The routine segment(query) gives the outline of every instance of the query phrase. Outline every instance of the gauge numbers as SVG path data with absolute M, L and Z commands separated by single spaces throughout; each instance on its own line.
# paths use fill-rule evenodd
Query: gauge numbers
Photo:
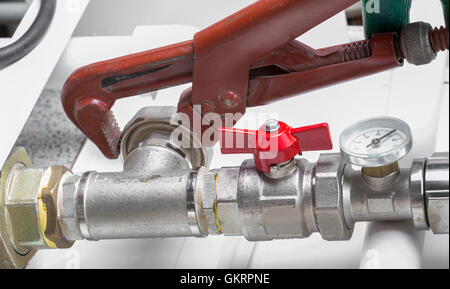
M 404 143 L 406 136 L 398 130 L 386 128 L 376 128 L 364 132 L 353 139 L 349 144 L 350 150 L 356 153 L 367 154 L 377 154 L 392 150 L 394 150 L 399 147 Z
M 377 117 L 354 124 L 342 132 L 340 141 L 341 153 L 346 160 L 355 165 L 370 167 L 381 166 L 395 162 L 408 153 L 412 145 L 412 139 L 409 127 L 406 123 L 399 119 L 388 117 Z

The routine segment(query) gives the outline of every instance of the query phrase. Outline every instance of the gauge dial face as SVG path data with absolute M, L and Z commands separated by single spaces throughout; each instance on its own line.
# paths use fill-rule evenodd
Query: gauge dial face
M 348 128 L 341 134 L 340 143 L 341 153 L 345 160 L 355 165 L 366 167 L 375 167 L 387 165 L 397 161 L 408 153 L 412 146 L 412 139 L 410 130 L 408 125 L 400 119 L 389 117 L 377 117 L 356 123 Z

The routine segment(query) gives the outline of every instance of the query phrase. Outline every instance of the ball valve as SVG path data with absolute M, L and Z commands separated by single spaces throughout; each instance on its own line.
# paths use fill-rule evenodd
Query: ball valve
M 271 166 L 282 164 L 291 160 L 297 155 L 301 155 L 303 151 L 308 151 L 327 150 L 332 149 L 332 144 L 328 124 L 324 123 L 295 128 L 292 127 L 283 122 L 271 119 L 257 130 L 240 129 L 224 127 L 220 128 L 221 150 L 223 154 L 253 154 L 256 167 L 261 171 L 269 173 Z
M 117 172 L 100 172 L 90 171 L 72 174 L 68 169 L 57 167 L 46 169 L 31 167 L 24 150 L 15 150 L 1 170 L 0 213 L 7 218 L 0 218 L 0 268 L 23 268 L 37 249 L 70 247 L 77 240 L 91 240 L 184 237 L 205 237 L 209 235 L 243 236 L 250 241 L 266 241 L 278 239 L 306 238 L 318 232 L 324 240 L 333 241 L 349 240 L 352 236 L 354 225 L 359 222 L 409 221 L 419 230 L 431 230 L 436 234 L 448 234 L 448 153 L 438 153 L 429 158 L 416 158 L 410 168 L 401 168 L 387 175 L 380 167 L 389 166 L 407 153 L 412 143 L 409 127 L 403 121 L 389 117 L 377 117 L 354 124 L 342 133 L 340 141 L 341 153 L 322 153 L 315 163 L 295 156 L 305 151 L 332 149 L 330 134 L 326 123 L 296 128 L 274 120 L 268 120 L 258 131 L 226 128 L 220 128 L 223 153 L 253 153 L 254 159 L 243 160 L 240 166 L 208 169 L 206 151 L 194 144 L 191 149 L 184 146 L 194 141 L 201 143 L 189 130 L 170 123 L 171 116 L 177 112 L 175 108 L 148 107 L 140 111 L 126 127 L 121 146 L 124 150 L 124 170 Z M 181 139 L 187 142 L 177 143 L 171 134 L 175 131 L 184 135 Z M 384 173 L 377 176 L 368 173 L 368 169 Z

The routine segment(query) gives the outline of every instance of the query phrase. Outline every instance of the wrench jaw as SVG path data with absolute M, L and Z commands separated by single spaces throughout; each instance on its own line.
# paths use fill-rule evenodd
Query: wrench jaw
M 107 158 L 114 159 L 120 155 L 119 142 L 121 133 L 111 109 L 117 99 L 133 96 L 164 88 L 191 82 L 194 57 L 192 41 L 186 41 L 167 46 L 92 64 L 83 67 L 75 71 L 68 79 L 63 88 L 61 98 L 63 107 L 67 115 L 71 120 L 90 140 L 94 142 L 101 151 Z
M 110 159 L 116 159 L 119 155 L 120 150 L 119 147 L 119 141 L 121 133 L 120 129 L 112 111 L 111 110 L 112 105 L 109 105 L 102 101 L 95 98 L 88 98 L 83 101 L 80 101 L 75 112 L 75 116 L 78 121 L 80 129 L 94 142 L 105 156 Z
M 118 157 L 117 141 L 114 148 L 114 141 L 111 139 L 120 137 L 120 132 L 111 110 L 115 100 L 114 98 L 107 98 L 108 94 L 102 89 L 100 80 L 105 72 L 100 62 L 77 69 L 68 79 L 64 85 L 61 97 L 62 105 L 68 117 L 90 140 L 94 142 L 104 155 L 108 158 L 113 159 Z M 118 131 L 118 137 L 114 134 Z
M 119 155 L 119 149 L 120 129 L 111 110 L 111 108 L 114 102 L 110 104 L 106 103 L 101 99 L 96 97 L 81 97 L 75 101 L 75 105 L 67 102 L 68 98 L 64 96 L 68 95 L 66 89 L 63 93 L 63 104 L 66 113 L 75 125 L 92 141 L 93 141 L 105 156 L 110 159 L 116 159 Z
M 79 121 L 77 125 L 80 130 L 93 141 L 104 155 L 106 157 L 110 159 L 114 159 L 118 158 L 120 150 L 119 147 L 119 143 L 121 132 L 118 124 L 112 111 L 102 111 L 98 106 L 90 105 L 76 111 L 76 116 Z M 95 130 L 95 134 L 91 132 Z

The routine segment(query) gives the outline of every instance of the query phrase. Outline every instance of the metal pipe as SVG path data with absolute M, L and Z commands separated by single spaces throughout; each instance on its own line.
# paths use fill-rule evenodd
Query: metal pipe
M 196 202 L 200 198 L 197 184 L 203 180 L 196 180 L 204 175 L 201 171 L 190 171 L 189 166 L 189 160 L 181 156 L 178 151 L 162 146 L 155 145 L 138 147 L 126 158 L 124 166 L 126 171 L 115 173 L 107 173 L 87 172 L 81 175 L 75 175 L 66 181 L 63 186 L 63 194 L 60 213 L 63 231 L 69 240 L 90 239 L 94 240 L 107 239 L 142 238 L 161 237 L 201 236 L 205 234 L 205 229 L 199 227 L 201 215 L 195 210 L 200 207 Z
M 425 207 L 425 194 L 440 193 L 446 189 L 448 198 L 448 178 L 442 173 L 448 170 L 448 155 L 436 155 L 429 159 L 429 164 L 425 166 L 426 160 L 416 162 L 412 169 L 397 170 L 380 178 L 370 176 L 346 163 L 339 153 L 321 154 L 316 164 L 303 159 L 294 159 L 272 167 L 269 173 L 259 170 L 253 159 L 244 161 L 240 167 L 232 167 L 210 170 L 206 169 L 206 155 L 203 149 L 189 149 L 196 138 L 179 125 L 171 125 L 168 116 L 172 116 L 175 110 L 146 108 L 138 113 L 126 128 L 122 141 L 124 160 L 124 172 L 106 173 L 89 172 L 69 178 L 62 186 L 62 194 L 58 208 L 62 230 L 68 240 L 91 239 L 110 239 L 193 236 L 202 237 L 210 234 L 241 235 L 252 241 L 292 238 L 305 238 L 318 231 L 324 240 L 347 240 L 351 238 L 355 222 L 363 221 L 391 221 L 408 220 L 417 224 L 416 218 L 427 214 L 418 210 Z M 437 206 L 444 204 L 442 199 L 429 199 Z M 448 217 L 439 226 L 448 225 Z M 444 215 L 438 209 L 433 214 Z M 426 175 L 431 183 L 426 185 Z
M 160 177 L 156 175 L 145 178 L 132 176 L 125 176 L 121 173 L 100 173 L 91 172 L 83 175 L 79 181 L 79 186 L 85 190 L 77 190 L 79 200 L 77 210 L 83 218 L 79 218 L 80 235 L 85 239 L 99 240 L 106 239 L 143 238 L 164 237 L 201 236 L 191 229 L 188 214 L 188 194 L 195 193 L 188 190 L 189 183 L 195 180 L 196 175 L 190 173 L 177 176 Z
M 103 173 L 89 172 L 70 178 L 63 186 L 63 196 L 61 212 L 63 230 L 69 240 L 87 239 L 108 239 L 195 236 L 200 237 L 210 234 L 243 235 L 249 240 L 256 241 L 290 238 L 305 238 L 318 231 L 325 240 L 349 240 L 356 222 L 385 222 L 412 221 L 418 216 L 415 212 L 417 199 L 412 200 L 411 193 L 416 187 L 410 180 L 411 170 L 402 170 L 380 180 L 367 180 L 360 170 L 355 170 L 342 161 L 340 154 L 322 154 L 317 163 L 310 163 L 305 160 L 293 160 L 282 167 L 280 172 L 265 174 L 257 169 L 253 160 L 245 160 L 241 166 L 210 171 L 204 168 L 191 170 L 182 165 L 183 160 L 176 151 L 154 145 L 138 147 L 125 162 L 126 171 L 118 173 Z M 429 178 L 430 184 L 423 181 L 428 189 L 428 203 L 434 205 L 433 210 L 428 209 L 429 220 L 441 216 L 439 228 L 448 227 L 448 218 L 442 208 L 448 203 L 441 194 L 442 188 L 448 189 L 448 178 L 440 173 L 448 169 L 448 157 L 436 156 L 430 158 L 428 167 L 431 172 L 420 174 Z M 379 185 L 378 181 L 388 182 L 389 186 Z M 440 229 L 434 233 L 444 233 L 444 229 Z M 147 164 L 154 164 L 152 171 Z

